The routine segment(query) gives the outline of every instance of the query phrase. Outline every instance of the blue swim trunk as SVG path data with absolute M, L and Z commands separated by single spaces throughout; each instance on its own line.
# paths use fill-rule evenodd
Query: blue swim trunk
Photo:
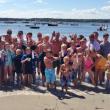
M 46 67 L 45 71 L 46 81 L 48 83 L 54 84 L 54 83 L 56 80 L 55 73 L 55 69 L 47 69 Z

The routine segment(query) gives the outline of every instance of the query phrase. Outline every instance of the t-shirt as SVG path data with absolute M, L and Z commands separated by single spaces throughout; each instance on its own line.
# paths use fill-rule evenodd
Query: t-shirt
M 96 69 L 100 69 L 105 70 L 105 66 L 107 61 L 106 58 L 102 58 L 104 57 L 100 58 L 98 62 L 97 62 L 95 67 Z
M 34 58 L 32 58 L 32 54 L 26 54 L 24 55 L 23 56 L 21 60 L 22 60 L 22 61 L 26 59 L 26 58 L 30 58 L 30 61 L 27 61 L 24 63 L 25 67 L 24 65 L 25 69 L 28 69 L 30 71 L 35 71 L 36 65 L 38 63 L 36 63 L 38 60 L 36 56 L 34 54 Z
M 105 57 L 107 57 L 108 53 L 110 53 L 110 42 L 106 42 L 108 43 L 101 43 L 101 47 L 100 45 L 101 49 L 102 50 L 100 50 L 102 55 Z
M 21 62 L 22 54 L 20 55 L 18 55 L 13 58 L 13 59 L 15 70 L 18 74 L 20 72 L 21 74 L 22 70 L 22 63 Z

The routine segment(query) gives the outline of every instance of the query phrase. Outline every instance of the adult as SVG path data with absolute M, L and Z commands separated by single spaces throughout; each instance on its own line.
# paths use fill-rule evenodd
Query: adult
M 103 41 L 100 46 L 101 47 L 101 51 L 100 49 L 101 54 L 105 57 L 107 57 L 107 56 L 110 52 L 110 42 L 108 41 L 109 37 L 109 34 L 107 33 L 106 32 L 103 36 Z
M 60 53 L 62 41 L 60 39 L 60 33 L 57 33 L 53 32 L 52 35 L 52 37 L 50 41 L 52 46 L 52 51 L 54 56 L 57 57 L 59 56 L 59 51 Z
M 89 37 L 89 41 L 87 42 L 87 46 L 89 50 L 95 50 L 97 52 L 101 51 L 100 50 L 100 44 L 95 40 L 94 35 L 95 34 L 91 34 Z
M 42 33 L 39 32 L 37 35 L 37 40 L 36 44 L 38 45 L 42 43 L 43 43 Z
M 8 29 L 7 32 L 8 33 L 4 36 L 5 38 L 5 42 L 10 43 L 8 44 L 12 44 L 12 30 Z

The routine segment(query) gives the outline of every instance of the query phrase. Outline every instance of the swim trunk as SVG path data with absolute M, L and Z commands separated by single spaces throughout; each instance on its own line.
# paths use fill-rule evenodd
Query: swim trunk
M 55 69 L 47 69 L 46 67 L 45 71 L 46 81 L 48 83 L 54 84 L 54 83 L 56 80 L 55 73 Z
M 70 82 L 70 78 L 71 77 L 67 76 L 62 75 L 60 79 L 61 83 L 61 85 L 62 87 L 67 86 L 69 86 Z

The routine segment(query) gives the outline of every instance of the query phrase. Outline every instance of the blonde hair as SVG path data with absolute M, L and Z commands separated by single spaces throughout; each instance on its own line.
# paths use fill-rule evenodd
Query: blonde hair
M 21 54 L 21 49 L 17 49 L 16 52 L 17 55 Z
M 67 45 L 66 44 L 62 44 L 61 46 L 61 50 L 63 48 L 67 48 Z
M 67 56 L 66 57 L 65 56 L 63 60 L 65 61 L 63 62 L 69 61 L 69 57 Z

